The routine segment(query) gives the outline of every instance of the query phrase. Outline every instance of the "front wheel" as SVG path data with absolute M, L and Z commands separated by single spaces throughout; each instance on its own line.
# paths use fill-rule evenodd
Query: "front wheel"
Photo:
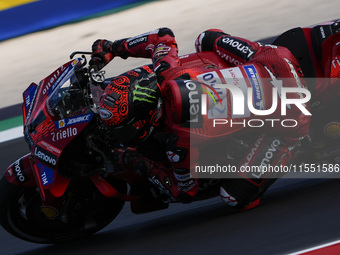
M 84 237 L 93 234 L 108 225 L 118 214 L 124 205 L 124 201 L 117 199 L 104 197 L 93 187 L 86 185 L 86 192 L 82 192 L 78 195 L 74 190 L 69 192 L 65 196 L 73 196 L 74 203 L 67 211 L 67 220 L 64 215 L 53 219 L 49 218 L 41 211 L 41 200 L 38 191 L 34 188 L 25 188 L 10 184 L 4 176 L 0 181 L 0 225 L 10 233 L 19 238 L 27 241 L 46 244 L 63 242 Z M 122 190 L 126 188 L 122 183 L 118 183 Z M 65 198 L 64 204 L 70 203 L 70 199 Z

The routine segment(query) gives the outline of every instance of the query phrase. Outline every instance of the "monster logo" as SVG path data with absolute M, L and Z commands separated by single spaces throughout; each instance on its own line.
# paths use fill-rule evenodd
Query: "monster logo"
M 137 101 L 141 101 L 151 103 L 155 103 L 157 99 L 156 94 L 156 90 L 145 87 L 144 87 L 137 85 L 136 85 L 133 92 L 133 102 Z

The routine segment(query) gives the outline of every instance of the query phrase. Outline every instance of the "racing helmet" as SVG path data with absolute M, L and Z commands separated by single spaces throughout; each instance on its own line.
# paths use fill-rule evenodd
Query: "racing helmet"
M 110 135 L 123 145 L 135 145 L 146 140 L 159 124 L 163 114 L 161 94 L 156 75 L 153 73 L 142 73 L 134 72 L 134 75 L 122 75 L 114 78 L 106 88 L 101 98 L 99 108 L 99 114 L 104 124 L 109 127 Z

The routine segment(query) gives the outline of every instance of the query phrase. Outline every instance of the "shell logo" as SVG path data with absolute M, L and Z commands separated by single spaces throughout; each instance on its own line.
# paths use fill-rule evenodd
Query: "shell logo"
M 65 120 L 60 120 L 59 123 L 59 128 L 61 128 L 65 127 Z
M 325 132 L 326 136 L 333 138 L 335 138 L 339 136 L 340 136 L 340 123 L 334 122 L 330 122 L 332 123 L 328 123 L 324 129 L 324 134 Z

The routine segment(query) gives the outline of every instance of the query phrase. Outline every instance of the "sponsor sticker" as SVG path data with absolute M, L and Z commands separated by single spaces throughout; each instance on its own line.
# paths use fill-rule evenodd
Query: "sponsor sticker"
M 221 79 L 216 71 L 211 71 L 213 72 L 208 72 L 197 76 L 197 79 L 205 84 L 209 85 L 210 86 L 215 89 L 215 90 L 217 94 L 213 93 L 210 94 L 213 95 L 208 97 L 208 119 L 221 118 L 226 118 L 227 116 L 227 91 L 225 88 L 217 87 L 216 86 L 221 84 Z M 214 103 L 220 100 L 217 97 L 217 95 L 220 97 L 222 103 L 218 103 Z M 211 91 L 209 89 L 209 88 L 207 90 Z
M 188 127 L 195 127 L 199 128 L 202 124 L 201 105 L 201 100 L 202 90 L 200 84 L 191 80 L 181 80 L 176 82 L 179 88 L 182 100 L 181 126 Z
M 31 104 L 33 100 L 35 93 L 37 89 L 37 84 L 36 86 L 33 82 L 25 92 L 24 91 L 23 98 L 24 96 L 25 107 L 26 111 L 28 111 Z
M 230 49 L 228 46 L 228 50 L 235 55 L 242 58 L 243 59 L 250 60 L 253 56 L 255 54 L 255 50 L 247 43 L 238 39 L 230 37 L 223 37 L 221 40 L 223 45 L 224 44 L 230 46 Z
M 59 128 L 64 128 L 69 126 L 77 124 L 91 121 L 93 116 L 93 113 L 89 113 L 87 114 L 86 114 L 74 117 L 63 119 L 56 122 L 55 123 L 56 128 L 61 129 Z
M 256 69 L 254 65 L 246 65 L 248 66 L 243 66 L 244 70 L 245 70 L 253 89 L 253 96 L 254 108 L 258 110 L 262 110 L 265 109 L 265 104 L 264 100 L 263 91 L 262 85 Z
M 331 138 L 335 138 L 340 136 L 340 123 L 336 122 L 330 122 L 332 123 L 328 123 L 324 129 L 324 131 L 325 135 Z
M 40 176 L 42 181 L 43 186 L 49 185 L 49 184 L 53 183 L 54 179 L 54 170 L 39 163 L 37 163 L 37 164 L 39 171 Z
M 78 134 L 78 129 L 74 127 L 69 127 L 62 130 L 60 130 L 56 132 L 51 132 L 52 140 L 54 142 L 65 139 L 65 138 L 69 138 L 74 137 Z
M 38 144 L 43 147 L 49 151 L 59 156 L 61 154 L 61 150 L 50 144 L 44 141 L 42 141 Z M 54 141 L 53 138 L 52 140 Z
M 163 57 L 169 53 L 171 49 L 172 48 L 163 44 L 159 44 L 155 49 L 153 56 L 153 59 L 157 59 L 157 61 L 156 62 Z
M 243 75 L 239 67 L 234 67 L 236 68 L 229 68 L 221 70 L 221 72 L 227 84 L 231 84 L 241 89 L 243 95 L 247 96 L 247 91 L 248 87 Z M 240 114 L 235 114 L 233 110 L 232 112 L 232 118 L 245 118 L 250 117 L 250 111 L 247 105 L 247 101 L 244 101 L 244 114 L 238 115 Z M 231 96 L 231 105 L 234 105 L 234 96 Z
M 22 184 L 28 181 L 28 178 L 25 172 L 22 161 L 21 160 L 17 160 L 13 165 L 13 172 L 15 176 L 16 181 L 21 184 Z
M 64 81 L 73 73 L 69 73 L 69 71 L 73 68 L 72 66 L 68 66 L 67 68 L 63 65 L 58 69 L 51 75 L 48 78 L 48 80 L 43 80 L 43 84 L 40 85 L 43 87 L 42 94 L 45 95 L 47 94 L 50 95 L 52 91 L 56 88 L 58 84 L 64 80 Z M 65 75 L 69 74 L 68 75 L 68 76 Z
M 227 111 L 228 104 L 227 87 L 220 86 L 221 84 L 234 85 L 242 91 L 243 95 L 247 95 L 247 84 L 239 67 L 234 68 L 229 68 L 220 70 L 220 74 L 215 71 L 202 74 L 197 76 L 198 80 L 206 84 L 215 89 L 216 94 L 212 92 L 208 86 L 207 90 L 210 91 L 212 96 L 208 97 L 208 119 L 228 118 L 228 109 Z M 233 110 L 231 118 L 245 118 L 250 116 L 250 112 L 247 106 L 247 102 L 245 100 L 243 104 L 245 110 L 243 114 L 237 114 Z M 231 105 L 234 106 L 234 101 L 235 99 L 232 93 L 230 98 L 231 102 Z M 218 103 L 219 99 L 222 100 Z
M 47 164 L 48 164 L 54 167 L 57 165 L 57 156 L 54 155 L 46 150 L 42 148 L 37 146 L 34 151 L 34 156 Z
M 132 39 L 127 40 L 128 44 L 128 48 L 131 48 L 137 45 L 144 43 L 146 43 L 148 39 L 148 37 L 146 34 L 145 36 L 141 36 L 130 38 Z

